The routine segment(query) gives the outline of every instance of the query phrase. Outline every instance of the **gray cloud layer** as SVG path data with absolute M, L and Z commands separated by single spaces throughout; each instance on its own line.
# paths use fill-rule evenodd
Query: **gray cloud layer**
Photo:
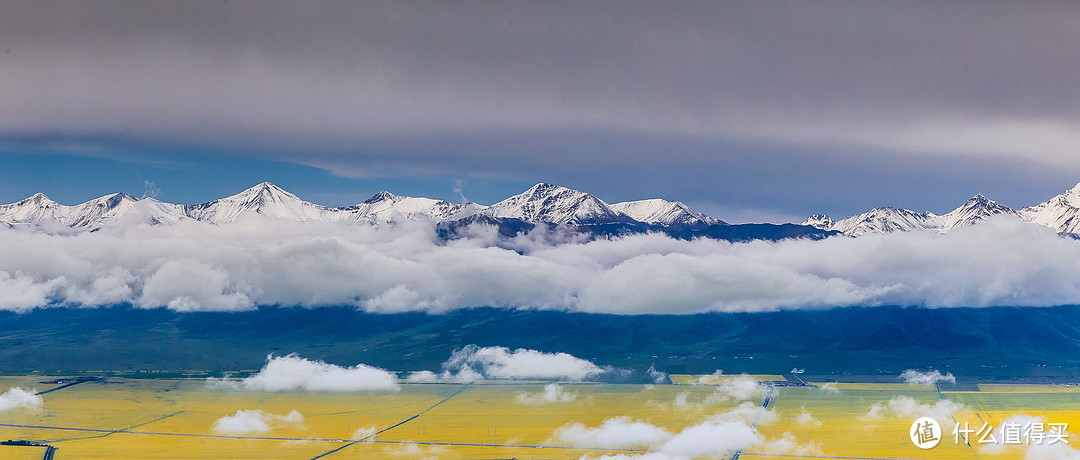
M 53 236 L 14 230 L 0 230 L 0 308 L 22 310 L 48 304 L 105 305 L 126 302 L 145 308 L 164 307 L 179 310 L 243 310 L 258 305 L 353 305 L 372 312 L 439 311 L 476 306 L 517 307 L 625 314 L 662 313 L 682 314 L 705 311 L 763 311 L 781 309 L 893 304 L 938 307 L 1012 305 L 1041 306 L 1080 303 L 1080 242 L 1060 237 L 1045 227 L 1002 218 L 942 235 L 912 232 L 810 241 L 731 243 L 711 240 L 679 241 L 660 235 L 641 235 L 609 241 L 547 245 L 537 234 L 511 241 L 496 239 L 494 230 L 475 229 L 475 237 L 441 244 L 430 227 L 383 229 L 275 221 L 254 217 L 218 227 L 192 221 L 161 227 L 133 226 L 71 236 Z
M 1080 81 L 1079 29 L 1080 5 L 1070 2 L 813 2 L 271 2 L 226 2 L 9 1 L 0 17 L 0 134 L 6 142 L 48 139 L 52 147 L 107 157 L 114 143 L 205 147 L 217 152 L 252 152 L 356 175 L 402 171 L 523 177 L 568 183 L 621 199 L 630 190 L 624 183 L 649 179 L 660 192 L 685 200 L 730 205 L 739 201 L 724 195 L 763 181 L 783 182 L 827 199 L 851 193 L 848 182 L 888 173 L 898 158 L 919 157 L 909 176 L 877 183 L 895 196 L 921 175 L 960 163 L 969 167 L 946 181 L 955 185 L 974 175 L 1027 199 L 1037 192 L 996 178 L 1020 162 L 1027 172 L 1080 174 L 1076 81 Z M 737 185 L 686 189 L 686 171 Z M 783 198 L 761 199 L 750 193 L 743 206 L 793 207 Z M 599 170 L 618 180 L 590 187 Z M 908 206 L 941 205 L 929 197 Z

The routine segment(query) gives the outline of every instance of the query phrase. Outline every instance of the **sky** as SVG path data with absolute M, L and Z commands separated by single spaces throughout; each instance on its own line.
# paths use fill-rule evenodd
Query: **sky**
M 1040 202 L 1080 182 L 1080 2 L 917 2 L 832 1 L 796 2 L 472 1 L 468 2 L 84 1 L 5 1 L 0 27 L 0 202 L 13 202 L 39 191 L 69 205 L 116 191 L 181 203 L 210 201 L 268 179 L 312 202 L 330 205 L 356 204 L 378 191 L 491 204 L 542 180 L 588 191 L 609 202 L 658 197 L 679 200 L 725 221 L 797 221 L 814 212 L 843 217 L 883 204 L 944 213 L 979 192 L 1015 208 Z

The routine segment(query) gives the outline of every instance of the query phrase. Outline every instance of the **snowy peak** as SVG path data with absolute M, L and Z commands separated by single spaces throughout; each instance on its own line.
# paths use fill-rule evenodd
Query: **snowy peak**
M 330 208 L 303 201 L 295 195 L 269 182 L 263 182 L 235 195 L 205 203 L 185 206 L 185 214 L 194 219 L 217 224 L 232 222 L 247 214 L 257 214 L 269 217 L 297 220 L 304 222 L 310 221 L 325 220 L 329 214 L 333 214 Z
M 800 224 L 826 230 L 833 225 L 833 220 L 830 216 L 822 214 L 813 214 Z
M 976 224 L 992 216 L 1001 214 L 1016 215 L 1020 213 L 980 194 L 973 197 L 960 206 L 942 216 L 931 212 L 917 212 L 905 209 L 890 207 L 875 208 L 868 212 L 836 221 L 824 215 L 814 215 L 802 223 L 822 229 L 839 231 L 850 236 L 857 236 L 869 233 L 888 233 L 896 231 L 929 230 L 946 233 L 958 227 Z
M 16 205 L 23 206 L 31 205 L 42 206 L 56 206 L 60 204 L 52 200 L 44 194 L 39 192 L 17 203 L 13 203 Z
M 398 197 L 391 193 L 385 190 L 384 190 L 377 193 L 363 203 L 366 204 L 370 204 L 387 201 L 394 202 Z
M 610 204 L 611 209 L 624 214 L 637 221 L 653 224 L 668 226 L 702 226 L 719 224 L 723 222 L 708 216 L 693 209 L 681 202 L 661 199 L 647 199 Z
M 1023 208 L 1019 212 L 1020 216 L 1026 220 L 1053 228 L 1060 233 L 1066 233 L 1073 234 L 1080 233 L 1080 183 L 1043 203 Z
M 303 202 L 300 198 L 293 194 L 269 182 L 263 182 L 228 198 L 235 201 L 253 205 L 259 205 L 277 203 L 288 203 Z
M 17 203 L 0 206 L 0 221 L 13 225 L 27 225 L 51 230 L 66 228 L 81 230 L 90 230 L 99 228 L 105 225 L 125 221 L 136 223 L 151 223 L 174 222 L 183 216 L 179 206 L 166 204 L 150 199 L 142 201 L 127 194 L 117 193 L 101 197 L 73 206 L 62 205 L 50 199 L 43 194 L 38 193 Z
M 474 215 L 482 208 L 473 203 L 457 204 L 441 200 L 419 197 L 398 196 L 386 191 L 381 191 L 369 199 L 358 205 L 346 208 L 341 208 L 341 212 L 352 214 L 344 220 L 352 220 L 363 221 L 376 224 L 400 222 L 410 220 L 427 220 L 437 222 L 455 220 Z
M 880 207 L 858 215 L 832 222 L 826 229 L 838 231 L 850 236 L 857 236 L 876 233 L 888 233 L 896 231 L 925 230 L 930 229 L 936 230 L 941 228 L 940 216 L 927 212 L 921 213 L 899 208 L 889 207 Z
M 121 193 L 114 193 L 68 208 L 66 214 L 66 218 L 61 220 L 68 226 L 75 228 L 91 228 L 99 226 L 103 223 L 118 219 L 133 207 L 137 199 L 129 195 Z
M 588 193 L 547 183 L 539 183 L 521 194 L 510 197 L 485 209 L 486 215 L 499 218 L 516 218 L 531 222 L 542 222 L 560 224 L 579 224 L 629 222 L 633 220 L 624 214 L 611 208 L 607 203 Z
M 947 232 L 957 227 L 975 224 L 984 220 L 991 216 L 1001 214 L 1010 214 L 1015 215 L 1016 211 L 984 196 L 980 194 L 973 197 L 959 207 L 941 216 L 941 232 Z
M 12 224 L 39 224 L 45 222 L 58 221 L 66 215 L 66 207 L 50 199 L 42 193 L 37 193 L 32 196 L 15 203 L 0 205 L 0 220 Z

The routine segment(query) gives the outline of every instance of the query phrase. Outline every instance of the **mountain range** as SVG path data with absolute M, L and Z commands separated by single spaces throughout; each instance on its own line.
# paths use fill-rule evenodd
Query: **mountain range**
M 443 237 L 454 238 L 470 224 L 480 223 L 498 226 L 503 235 L 512 235 L 531 230 L 538 226 L 561 227 L 592 236 L 611 236 L 659 231 L 680 238 L 707 237 L 736 240 L 800 237 L 820 238 L 837 233 L 805 225 L 785 224 L 752 224 L 732 225 L 701 213 L 678 201 L 651 199 L 610 204 L 589 193 L 542 182 L 521 193 L 489 206 L 472 203 L 456 203 L 428 198 L 399 196 L 383 190 L 362 203 L 343 207 L 330 207 L 308 202 L 269 182 L 264 182 L 237 194 L 204 203 L 180 205 L 118 193 L 70 206 L 60 204 L 39 193 L 18 202 L 0 206 L 0 225 L 64 234 L 92 231 L 126 222 L 159 225 L 191 220 L 220 225 L 234 222 L 250 214 L 306 222 L 334 222 L 348 224 L 391 225 L 407 221 L 424 221 L 434 223 Z
M 863 213 L 835 221 L 827 215 L 813 215 L 801 224 L 852 236 L 919 230 L 946 233 L 955 228 L 978 223 L 994 215 L 1012 215 L 1027 221 L 1055 229 L 1058 233 L 1073 235 L 1080 234 L 1080 183 L 1045 202 L 1015 210 L 981 195 L 976 195 L 954 210 L 941 215 L 930 212 L 920 212 L 891 207 L 879 207 Z
M 609 204 L 590 193 L 541 182 L 519 194 L 488 206 L 471 203 L 454 203 L 430 198 L 399 196 L 383 190 L 360 204 L 342 207 L 330 207 L 308 202 L 269 182 L 264 182 L 234 195 L 199 204 L 171 204 L 151 198 L 138 198 L 122 193 L 111 194 L 73 206 L 62 205 L 39 193 L 18 202 L 0 206 L 0 225 L 64 234 L 92 231 L 126 222 L 165 225 L 185 220 L 199 221 L 217 225 L 230 223 L 251 214 L 303 222 L 335 222 L 347 224 L 392 225 L 408 221 L 425 221 L 435 224 L 441 236 L 450 239 L 461 236 L 464 228 L 477 223 L 497 226 L 502 235 L 510 236 L 532 230 L 538 226 L 561 227 L 591 236 L 613 236 L 650 232 L 661 232 L 680 238 L 705 237 L 735 241 L 800 237 L 821 238 L 835 234 L 855 236 L 903 231 L 930 231 L 946 233 L 957 227 L 975 224 L 995 215 L 1010 215 L 1052 228 L 1063 234 L 1080 234 L 1080 184 L 1042 203 L 1018 209 L 1010 208 L 979 194 L 948 213 L 919 212 L 893 207 L 878 207 L 864 213 L 837 220 L 825 215 L 813 215 L 800 224 L 730 224 L 706 215 L 678 201 L 650 199 Z

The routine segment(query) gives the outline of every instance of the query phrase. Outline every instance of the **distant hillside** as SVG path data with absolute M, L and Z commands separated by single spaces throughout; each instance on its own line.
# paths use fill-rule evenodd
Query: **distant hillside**
M 626 316 L 495 309 L 462 310 L 444 315 L 408 314 L 368 314 L 349 308 L 268 308 L 242 313 L 179 313 L 163 309 L 148 310 L 116 307 L 100 309 L 43 308 L 24 314 L 0 313 L 0 361 L 3 373 L 72 373 L 87 370 L 192 370 L 219 373 L 259 369 L 267 354 L 293 353 L 344 365 L 365 363 L 399 371 L 436 370 L 454 349 L 470 344 L 567 352 L 600 363 L 632 370 L 631 378 L 640 378 L 651 364 L 668 373 L 710 373 L 719 368 L 727 372 L 782 373 L 794 367 L 806 368 L 808 374 L 883 375 L 887 381 L 906 368 L 933 367 L 966 378 L 1012 379 L 1049 377 L 1080 381 L 1080 307 L 931 309 L 884 307 L 744 314 L 654 315 Z

